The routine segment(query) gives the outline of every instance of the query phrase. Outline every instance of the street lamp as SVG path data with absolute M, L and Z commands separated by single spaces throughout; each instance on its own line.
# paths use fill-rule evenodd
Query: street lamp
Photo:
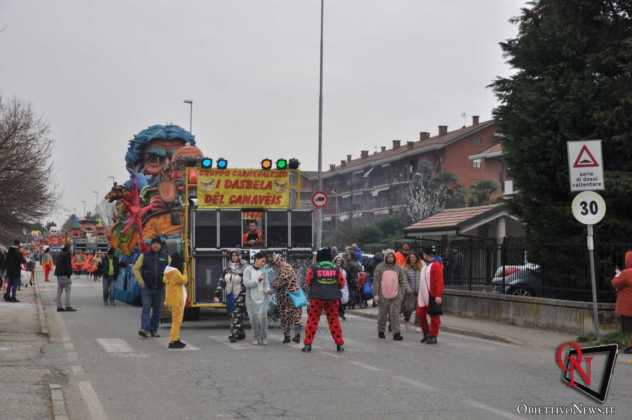
M 318 177 L 319 191 L 323 192 L 322 165 L 322 133 L 323 111 L 323 52 L 324 46 L 323 42 L 324 14 L 324 0 L 321 0 L 320 29 L 320 60 L 319 83 L 319 103 L 318 126 Z M 322 208 L 317 208 L 317 223 L 318 225 L 316 241 L 316 248 L 320 249 L 322 245 L 323 215 Z
M 189 99 L 184 101 L 185 104 L 189 104 L 190 108 L 190 119 L 189 130 L 192 134 L 192 114 L 193 104 L 193 100 Z
M 95 211 L 97 210 L 98 204 L 99 192 L 96 190 L 91 191 L 95 194 Z

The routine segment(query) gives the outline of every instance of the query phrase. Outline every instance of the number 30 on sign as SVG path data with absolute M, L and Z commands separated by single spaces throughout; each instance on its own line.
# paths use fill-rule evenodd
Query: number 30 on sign
M 593 191 L 585 191 L 580 193 L 573 199 L 572 208 L 573 215 L 578 222 L 587 225 L 593 225 L 599 223 L 604 218 L 606 211 L 606 205 L 604 200 L 601 195 Z

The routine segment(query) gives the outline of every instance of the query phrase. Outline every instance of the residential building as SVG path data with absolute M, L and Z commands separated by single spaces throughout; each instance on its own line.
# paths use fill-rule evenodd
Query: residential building
M 360 226 L 385 215 L 404 215 L 409 197 L 409 184 L 423 161 L 430 163 L 436 172 L 450 172 L 458 178 L 458 183 L 466 188 L 480 180 L 492 180 L 496 182 L 500 191 L 507 177 L 503 163 L 498 164 L 488 155 L 476 156 L 496 147 L 496 127 L 493 120 L 480 122 L 478 116 L 473 116 L 471 125 L 451 131 L 444 125 L 438 126 L 438 133 L 432 137 L 429 132 L 420 132 L 418 138 L 414 141 L 393 140 L 391 148 L 383 147 L 372 154 L 367 150 L 362 150 L 358 159 L 348 155 L 337 164 L 331 164 L 329 170 L 323 173 L 325 190 L 329 193 L 330 203 L 324 214 L 325 229 L 332 229 L 340 222 L 358 223 Z

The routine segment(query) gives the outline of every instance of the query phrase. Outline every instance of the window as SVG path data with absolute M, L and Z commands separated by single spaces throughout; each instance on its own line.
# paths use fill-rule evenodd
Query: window
M 471 143 L 474 145 L 480 145 L 481 143 L 481 138 L 476 137 L 478 138 L 473 138 L 471 139 Z
M 481 169 L 482 159 L 473 159 L 472 162 L 472 167 L 475 169 Z
M 271 248 L 284 248 L 288 247 L 289 238 L 288 235 L 288 213 L 286 212 L 269 211 L 267 214 L 267 246 Z
M 220 211 L 220 248 L 238 248 L 241 244 L 241 234 L 242 230 L 241 225 L 241 211 Z
M 307 212 L 295 211 L 291 213 L 291 222 L 292 248 L 312 248 L 312 212 Z
M 217 248 L 217 215 L 216 211 L 199 211 L 195 213 L 195 221 L 194 244 L 195 248 Z

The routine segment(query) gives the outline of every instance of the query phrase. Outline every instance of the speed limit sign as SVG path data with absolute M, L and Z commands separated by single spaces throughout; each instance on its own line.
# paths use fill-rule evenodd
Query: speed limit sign
M 601 195 L 593 191 L 585 191 L 578 194 L 572 201 L 572 212 L 576 220 L 585 225 L 593 225 L 599 223 L 604 217 L 606 213 L 606 204 Z

